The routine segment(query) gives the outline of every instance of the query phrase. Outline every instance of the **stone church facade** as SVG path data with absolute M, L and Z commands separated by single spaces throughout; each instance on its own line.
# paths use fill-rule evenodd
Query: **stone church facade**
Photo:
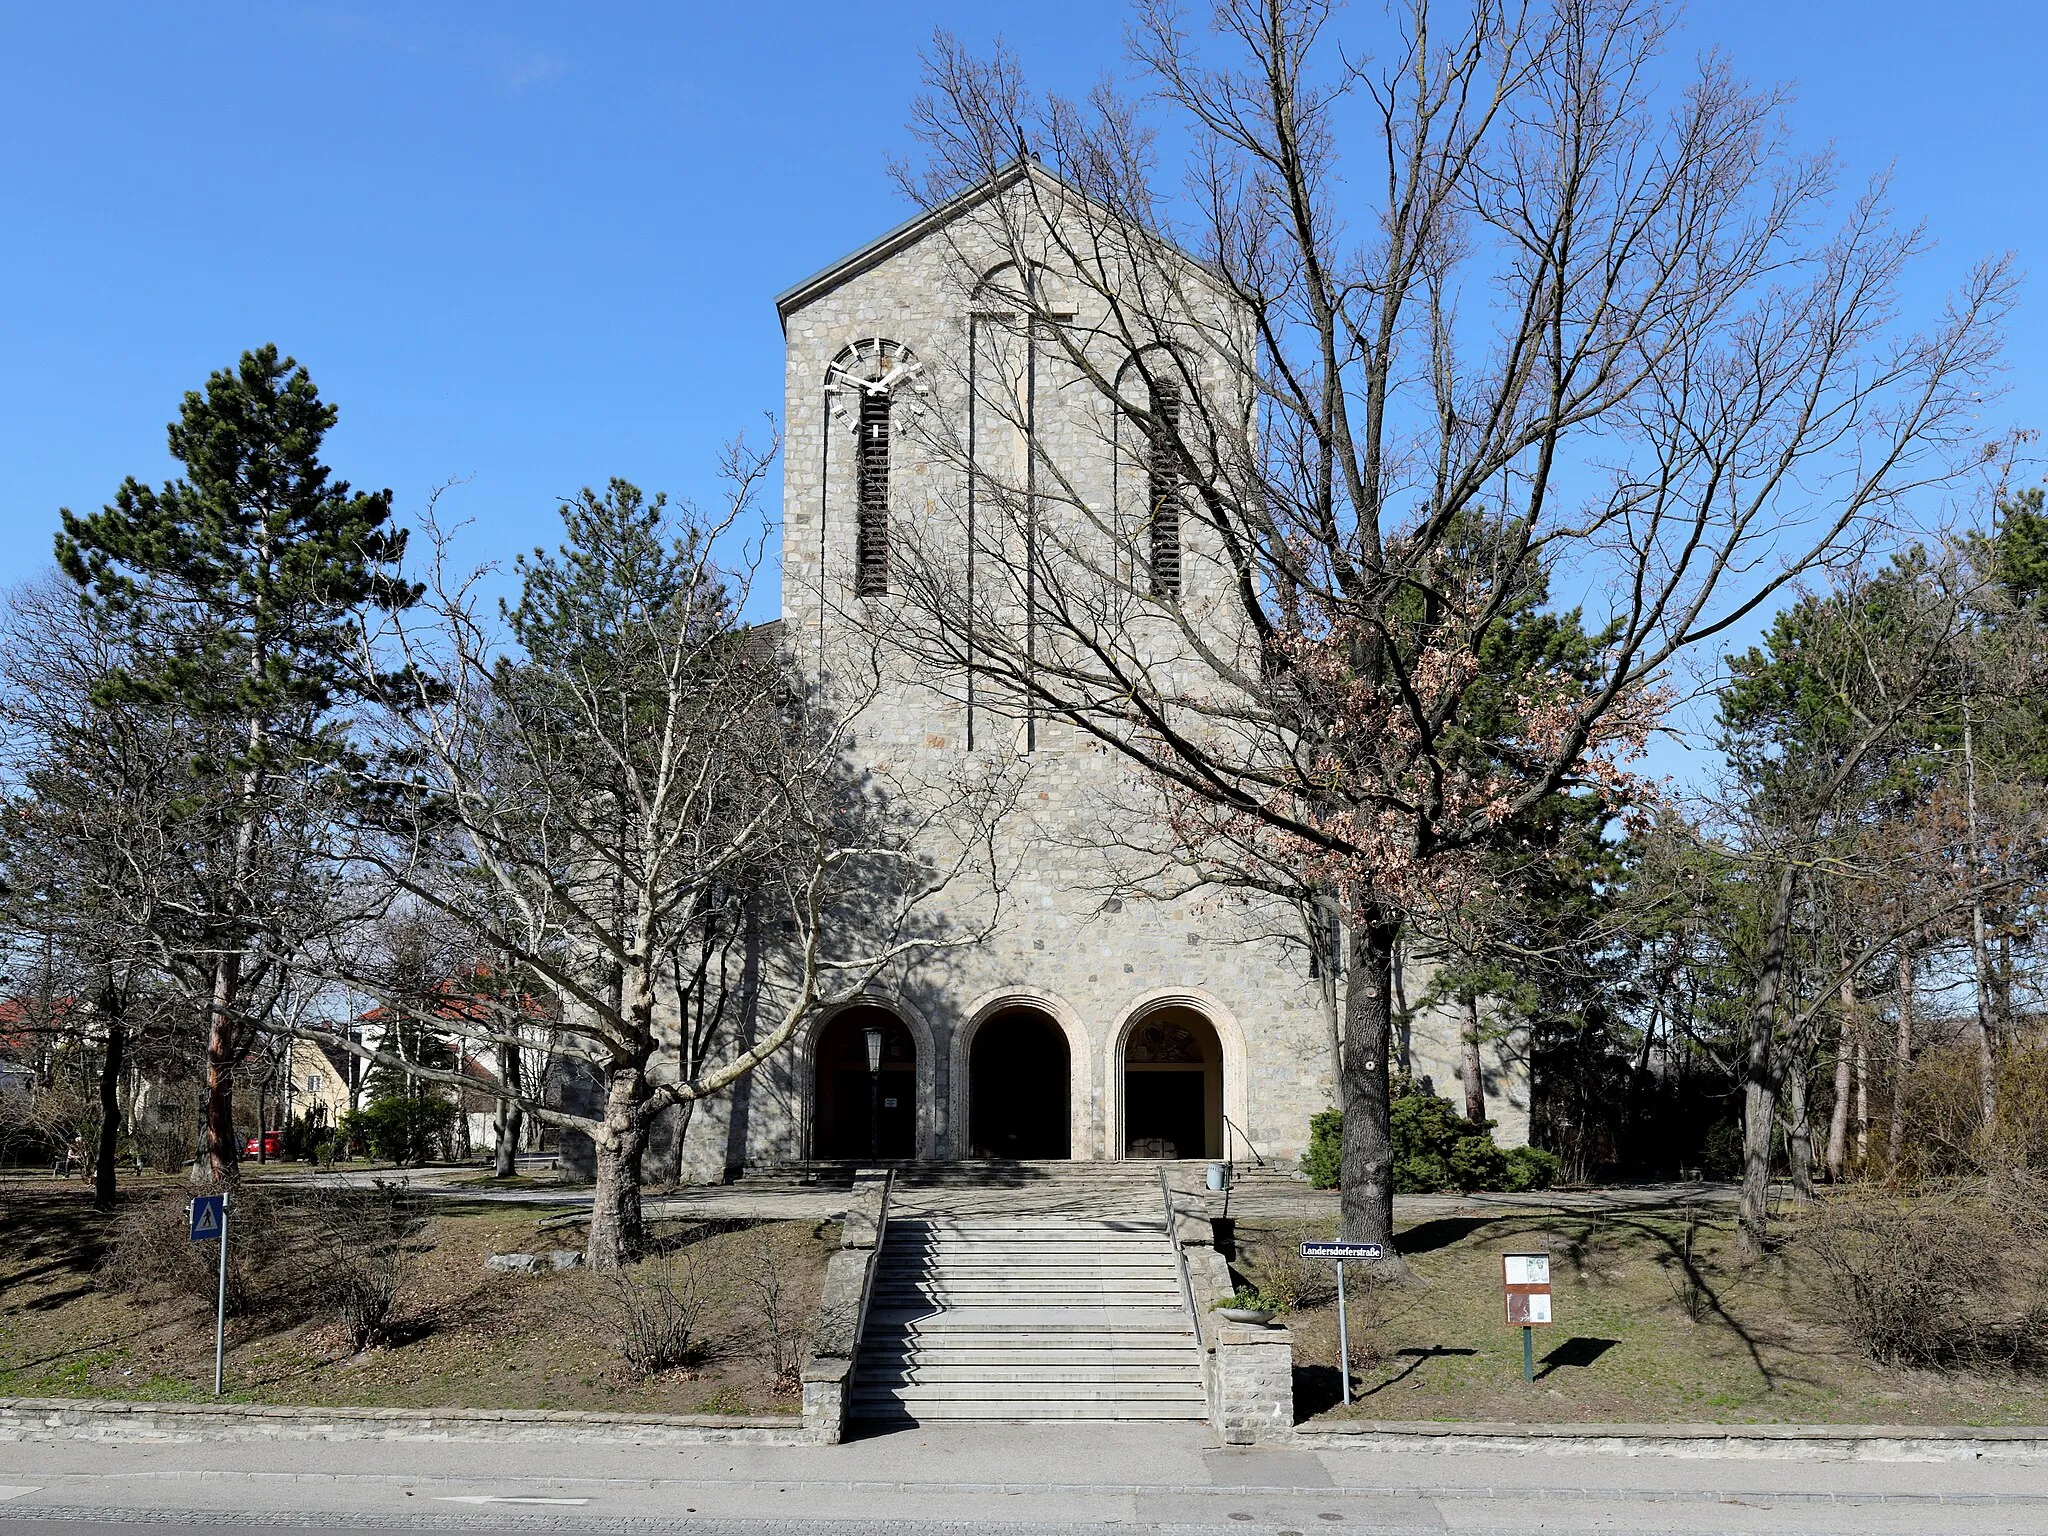
M 1013 753 L 1022 788 L 1017 809 L 999 827 L 998 864 L 1006 871 L 1002 916 L 986 938 L 898 969 L 817 1021 L 794 1046 L 692 1117 L 680 1166 L 688 1178 L 711 1179 L 750 1166 L 827 1158 L 1255 1158 L 1290 1168 L 1307 1143 L 1310 1116 L 1335 1104 L 1335 1027 L 1324 984 L 1286 914 L 1211 895 L 1154 901 L 1108 891 L 1094 847 L 1121 764 L 1073 729 L 975 696 L 967 680 L 895 669 L 861 713 L 851 751 L 893 765 L 970 752 Z M 1012 373 L 1028 392 L 1022 413 L 982 411 L 979 444 L 965 430 L 979 325 L 974 194 L 916 218 L 784 293 L 777 301 L 786 347 L 781 636 L 804 669 L 832 668 L 835 648 L 888 627 L 893 602 L 886 538 L 942 540 L 960 511 L 962 464 L 928 446 L 941 438 L 1014 463 L 1036 451 L 1035 433 L 1081 459 L 1090 435 L 1065 416 L 1090 409 L 1046 354 Z M 1404 1020 L 1398 1063 L 1457 1098 L 1459 1029 L 1447 1010 L 1419 1009 Z M 1488 1106 L 1504 1146 L 1527 1140 L 1528 1077 L 1510 1044 L 1486 1046 Z M 1412 961 L 1404 978 L 1411 1001 L 1426 992 L 1426 972 Z M 1201 550 L 1186 551 L 1191 591 L 1203 580 Z M 870 1071 L 871 1034 L 881 1036 L 880 1070 Z

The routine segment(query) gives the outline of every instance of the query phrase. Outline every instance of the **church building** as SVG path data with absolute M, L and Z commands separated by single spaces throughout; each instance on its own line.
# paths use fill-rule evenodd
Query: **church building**
M 893 765 L 975 753 L 1004 754 L 1020 778 L 1016 808 L 998 828 L 1004 903 L 992 932 L 892 971 L 817 1020 L 797 1043 L 692 1117 L 681 1167 L 690 1178 L 815 1159 L 1230 1159 L 1291 1169 L 1307 1143 L 1311 1116 L 1336 1104 L 1334 996 L 1295 915 L 1227 891 L 1136 896 L 1106 876 L 1130 768 L 1097 739 L 978 685 L 972 667 L 923 671 L 897 663 L 862 711 L 848 751 Z M 776 301 L 786 347 L 781 640 L 805 671 L 832 669 L 837 648 L 915 625 L 900 609 L 913 562 L 955 548 L 970 594 L 999 519 L 1045 473 L 1084 511 L 1158 495 L 1145 444 L 1125 441 L 1059 350 L 1013 325 L 1004 285 L 1061 282 L 1056 260 L 1021 279 L 999 228 L 1019 197 L 1078 196 L 1031 163 L 925 212 L 785 291 Z M 1409 959 L 1395 1065 L 1457 1100 L 1461 1027 L 1450 1006 L 1429 1003 L 1427 962 Z M 1195 604 L 1212 569 L 1197 535 L 1143 520 L 1137 550 L 1153 584 Z M 1503 1146 L 1527 1141 L 1529 1076 L 1513 1040 L 1485 1042 L 1487 1107 Z M 1090 325 L 1087 283 L 1073 283 L 1075 326 Z

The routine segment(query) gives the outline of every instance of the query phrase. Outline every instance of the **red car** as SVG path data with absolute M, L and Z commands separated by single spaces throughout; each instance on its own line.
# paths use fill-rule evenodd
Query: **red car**
M 263 1132 L 262 1137 L 262 1146 L 259 1154 L 266 1157 L 281 1156 L 282 1140 L 282 1132 Z M 259 1157 L 258 1136 L 252 1135 L 246 1139 L 242 1154 L 247 1157 Z

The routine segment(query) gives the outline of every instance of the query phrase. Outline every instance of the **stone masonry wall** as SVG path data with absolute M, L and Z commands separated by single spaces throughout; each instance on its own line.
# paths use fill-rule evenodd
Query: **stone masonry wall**
M 1121 1156 L 1122 1058 L 1127 1031 L 1153 1008 L 1192 1006 L 1212 1021 L 1224 1052 L 1224 1112 L 1263 1157 L 1290 1162 L 1306 1144 L 1309 1117 L 1334 1102 L 1333 1028 L 1302 948 L 1269 936 L 1286 930 L 1285 914 L 1214 896 L 1168 903 L 1107 896 L 1104 856 L 1089 845 L 1125 770 L 1100 746 L 1063 727 L 1040 721 L 1036 751 L 1022 754 L 1020 725 L 982 710 L 975 750 L 1018 754 L 1025 777 L 1020 809 L 1002 830 L 1006 912 L 996 935 L 969 949 L 944 951 L 873 989 L 909 1026 L 918 1048 L 918 1143 L 922 1156 L 964 1156 L 968 1049 L 975 1026 L 1005 1004 L 1032 1004 L 1056 1019 L 1070 1042 L 1072 1155 L 1083 1159 Z M 787 317 L 784 473 L 784 637 L 807 668 L 835 664 L 839 648 L 897 598 L 854 596 L 854 434 L 824 396 L 828 368 L 850 343 L 879 336 L 911 349 L 924 369 L 915 391 L 901 391 L 891 473 L 891 521 L 930 534 L 959 517 L 961 475 L 923 444 L 956 426 L 965 405 L 964 367 L 970 235 L 931 236 L 849 278 Z M 732 1095 L 696 1109 L 684 1170 L 703 1179 L 738 1165 L 805 1156 L 810 1040 L 766 1066 Z M 966 751 L 960 679 L 891 675 L 860 720 L 851 748 L 860 762 L 906 770 Z M 1119 496 L 1097 419 L 1067 419 L 1100 408 L 1048 366 L 1040 382 L 1039 427 L 1083 484 L 1094 454 L 1097 496 Z M 1443 1014 L 1423 1013 L 1407 1031 L 1414 1072 L 1456 1097 L 1456 1025 Z M 1516 1062 L 1494 1050 L 1490 1104 L 1505 1144 L 1526 1140 L 1526 1078 Z M 1207 568 L 1191 537 L 1187 561 L 1189 600 L 1199 602 Z M 1406 977 L 1413 997 L 1427 980 L 1420 973 Z

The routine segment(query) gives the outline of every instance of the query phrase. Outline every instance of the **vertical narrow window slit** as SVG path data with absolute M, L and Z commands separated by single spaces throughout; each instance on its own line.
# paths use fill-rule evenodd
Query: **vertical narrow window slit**
M 1180 432 L 1182 399 L 1178 379 L 1162 376 L 1153 383 L 1151 419 L 1148 430 L 1148 524 L 1150 587 L 1153 597 L 1178 597 L 1182 589 L 1181 480 L 1177 446 Z
M 862 596 L 883 595 L 889 590 L 890 562 L 890 538 L 888 496 L 891 399 L 885 390 L 862 392 L 859 409 L 859 443 L 856 459 L 858 514 L 856 572 L 856 593 Z

